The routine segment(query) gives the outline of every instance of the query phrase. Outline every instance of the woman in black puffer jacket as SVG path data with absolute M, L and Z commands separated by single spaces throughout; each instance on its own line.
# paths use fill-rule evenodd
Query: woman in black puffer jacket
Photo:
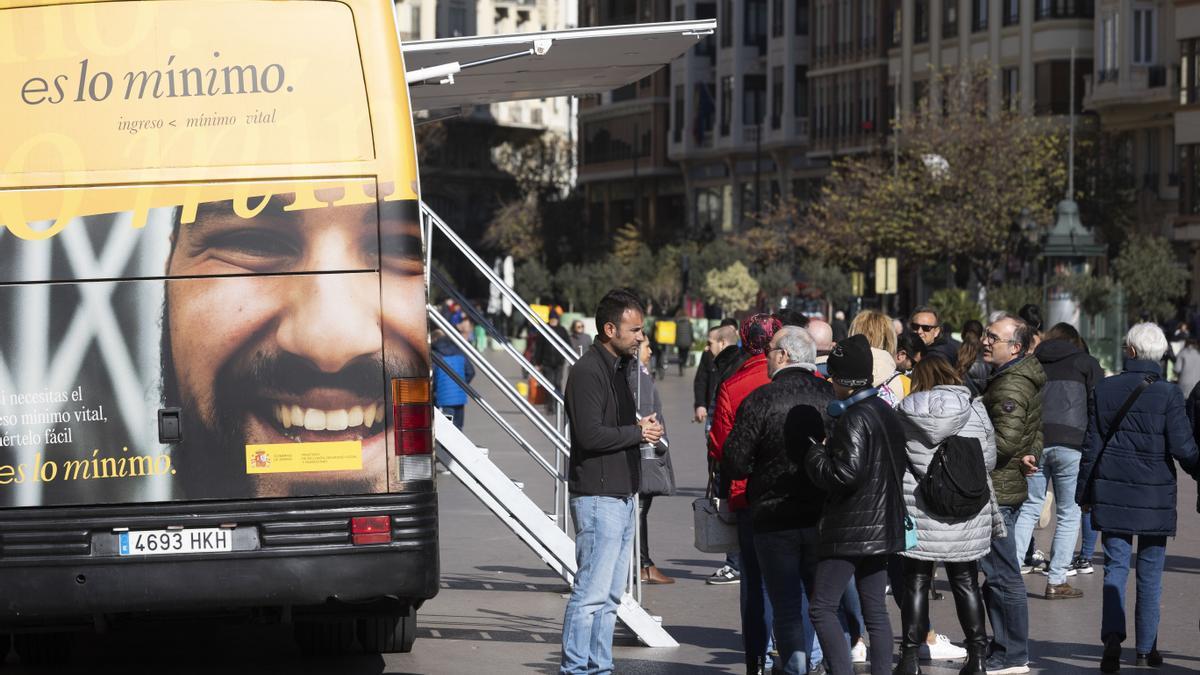
M 843 591 L 852 575 L 856 580 L 870 642 L 871 675 L 886 675 L 891 669 L 893 637 L 886 607 L 887 564 L 889 555 L 905 549 L 902 473 L 906 456 L 904 431 L 894 410 L 869 388 L 872 379 L 872 355 L 866 339 L 858 334 L 839 343 L 829 358 L 829 373 L 837 397 L 850 405 L 835 423 L 828 446 L 814 446 L 806 458 L 806 468 L 813 482 L 828 493 L 819 527 L 818 554 L 820 558 L 810 602 L 810 613 L 831 675 L 850 675 L 854 672 L 849 651 L 837 613 Z

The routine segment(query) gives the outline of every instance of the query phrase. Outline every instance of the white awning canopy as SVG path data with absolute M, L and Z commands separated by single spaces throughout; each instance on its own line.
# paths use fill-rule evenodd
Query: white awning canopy
M 706 20 L 585 28 L 572 30 L 442 39 L 401 44 L 410 88 L 411 107 L 415 111 L 538 98 L 590 94 L 608 91 L 639 80 L 671 62 L 699 40 L 715 31 L 716 20 Z

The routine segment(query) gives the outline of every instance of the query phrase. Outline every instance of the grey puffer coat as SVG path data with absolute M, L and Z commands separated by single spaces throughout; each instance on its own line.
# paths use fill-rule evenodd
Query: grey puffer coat
M 910 464 L 904 475 L 904 498 L 909 515 L 915 520 L 917 532 L 917 547 L 901 554 L 918 560 L 954 562 L 966 562 L 980 559 L 989 553 L 993 535 L 1004 535 L 1004 527 L 996 503 L 994 489 L 988 505 L 977 515 L 966 520 L 948 521 L 927 513 L 923 501 L 915 495 L 917 481 L 913 474 L 914 470 L 923 477 L 939 445 L 952 435 L 979 439 L 984 455 L 984 463 L 989 473 L 988 480 L 991 488 L 990 472 L 994 469 L 997 458 L 994 430 L 982 401 L 971 397 L 969 390 L 963 386 L 938 386 L 931 390 L 913 393 L 901 401 L 898 410 L 907 438 L 907 453 Z

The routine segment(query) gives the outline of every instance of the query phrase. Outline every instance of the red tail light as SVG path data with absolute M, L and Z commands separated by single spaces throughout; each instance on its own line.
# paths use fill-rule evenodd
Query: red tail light
M 433 451 L 432 426 L 432 406 L 430 400 L 429 380 L 425 378 L 401 378 L 392 380 L 395 454 L 399 456 L 430 455 Z
M 390 516 L 371 516 L 367 517 L 352 517 L 351 523 L 352 544 L 358 545 L 388 543 L 391 541 L 391 521 Z

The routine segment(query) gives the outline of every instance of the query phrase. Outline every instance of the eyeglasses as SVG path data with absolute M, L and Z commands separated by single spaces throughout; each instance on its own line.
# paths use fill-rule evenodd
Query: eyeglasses
M 910 329 L 915 332 L 931 332 L 939 327 L 935 325 L 929 325 L 921 324 L 914 322 L 909 324 Z
M 767 350 L 766 349 L 765 355 L 769 356 L 772 352 L 779 351 L 786 351 L 784 348 L 780 347 L 774 347 L 776 348 L 771 348 Z
M 982 339 L 982 343 L 990 344 L 999 342 L 1008 343 L 1016 343 L 1016 340 L 1008 339 L 1003 339 L 994 333 L 988 332 Z

